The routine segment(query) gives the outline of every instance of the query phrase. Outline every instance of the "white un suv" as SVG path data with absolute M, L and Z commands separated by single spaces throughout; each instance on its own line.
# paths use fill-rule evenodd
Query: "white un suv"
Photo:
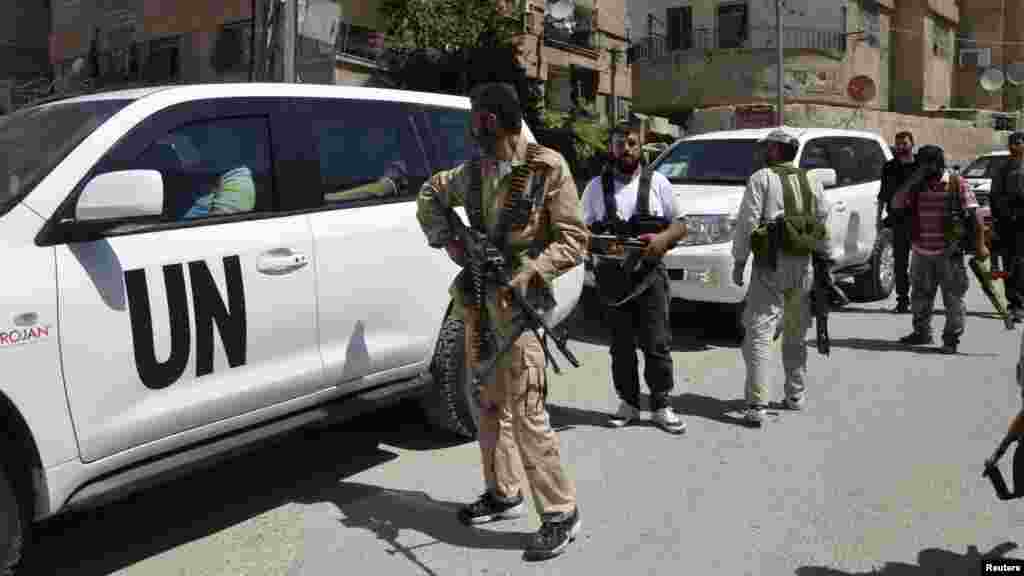
M 333 421 L 408 395 L 419 395 L 435 424 L 467 436 L 475 435 L 475 410 L 456 351 L 463 345 L 458 323 L 446 319 L 448 285 L 458 270 L 444 252 L 429 248 L 415 216 L 418 187 L 433 172 L 463 162 L 472 151 L 466 139 L 470 105 L 466 98 L 364 88 L 283 84 L 217 85 L 137 89 L 71 98 L 27 108 L 0 119 L 0 257 L 11 273 L 0 297 L 0 362 L 6 376 L 0 384 L 0 574 L 15 564 L 32 520 L 107 501 L 272 435 L 304 425 Z M 557 325 L 576 304 L 584 280 L 582 266 L 556 280 L 557 307 L 548 320 Z
M 673 298 L 702 302 L 740 304 L 745 301 L 750 272 L 749 263 L 745 286 L 737 286 L 731 281 L 733 227 L 748 177 L 762 165 L 757 142 L 772 129 L 755 129 L 714 132 L 691 136 L 678 141 L 658 158 L 651 167 L 668 177 L 683 204 L 689 232 L 687 238 L 665 256 Z M 800 145 L 795 164 L 809 171 L 824 184 L 830 205 L 829 227 L 831 232 L 830 256 L 835 262 L 834 271 L 837 279 L 852 279 L 855 283 L 855 296 L 868 300 L 888 298 L 893 286 L 893 254 L 889 234 L 876 234 L 876 204 L 883 164 L 892 156 L 888 146 L 878 134 L 868 132 L 812 128 L 787 128 L 798 138 Z M 593 276 L 588 272 L 586 284 L 593 285 Z

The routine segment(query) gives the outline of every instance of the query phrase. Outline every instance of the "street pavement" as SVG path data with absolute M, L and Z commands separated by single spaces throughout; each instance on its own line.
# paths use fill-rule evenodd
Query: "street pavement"
M 1024 559 L 1024 504 L 999 502 L 980 472 L 1021 401 L 1013 379 L 1021 333 L 1006 331 L 976 285 L 968 295 L 969 318 L 959 354 L 947 357 L 933 348 L 910 349 L 894 342 L 910 331 L 910 316 L 889 314 L 893 302 L 855 303 L 831 316 L 832 354 L 826 358 L 814 351 L 811 329 L 807 409 L 801 414 L 776 410 L 763 430 L 746 428 L 738 420 L 745 371 L 727 313 L 710 306 L 678 306 L 673 312 L 676 387 L 674 405 L 690 424 L 685 436 L 672 436 L 646 424 L 615 430 L 602 426 L 617 403 L 610 381 L 607 345 L 601 322 L 581 307 L 571 323 L 581 367 L 551 378 L 549 405 L 552 421 L 560 433 L 564 461 L 577 484 L 584 530 L 564 556 L 538 564 L 522 559 L 524 541 L 539 525 L 536 515 L 476 528 L 463 527 L 455 518 L 456 507 L 481 492 L 478 448 L 429 431 L 411 402 L 326 429 L 298 432 L 229 462 L 94 511 L 65 515 L 40 526 L 25 574 L 93 576 L 235 575 L 313 576 L 347 574 L 402 575 L 609 574 L 859 576 L 904 576 L 980 574 L 981 554 Z M 938 337 L 944 320 L 937 316 L 933 327 Z M 781 394 L 781 366 L 774 393 Z M 1007 478 L 1011 452 L 1002 464 Z

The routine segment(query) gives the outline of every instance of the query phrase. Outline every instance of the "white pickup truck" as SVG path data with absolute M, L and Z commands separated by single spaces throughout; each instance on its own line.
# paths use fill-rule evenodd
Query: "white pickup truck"
M 459 269 L 444 252 L 429 248 L 416 218 L 415 194 L 430 173 L 459 164 L 469 156 L 467 98 L 363 88 L 280 84 L 217 85 L 135 89 L 47 102 L 0 119 L 0 253 L 10 272 L 0 299 L 0 422 L 4 429 L 0 475 L 0 574 L 16 565 L 31 522 L 74 508 L 97 505 L 299 426 L 335 421 L 406 396 L 419 395 L 433 422 L 468 437 L 475 434 L 475 408 L 462 373 L 460 324 L 446 319 L 447 287 Z M 582 266 L 556 280 L 558 307 L 547 316 L 555 325 L 577 304 L 583 280 Z
M 749 282 L 750 266 L 748 262 L 747 281 L 741 287 L 731 281 L 733 228 L 747 180 L 762 163 L 757 142 L 772 129 L 753 129 L 711 132 L 681 139 L 660 155 L 651 166 L 669 179 L 684 208 L 689 233 L 685 241 L 665 255 L 673 298 L 702 302 L 737 304 L 737 313 L 742 308 Z M 835 262 L 833 273 L 839 279 L 854 279 L 855 295 L 866 300 L 886 299 L 891 292 L 894 282 L 894 264 L 891 240 L 888 233 L 878 234 L 876 228 L 876 206 L 882 167 L 891 156 L 889 148 L 877 133 L 817 128 L 787 128 L 798 138 L 800 145 L 795 163 L 823 182 L 829 203 L 830 256 Z M 588 271 L 587 284 L 592 286 L 593 276 Z

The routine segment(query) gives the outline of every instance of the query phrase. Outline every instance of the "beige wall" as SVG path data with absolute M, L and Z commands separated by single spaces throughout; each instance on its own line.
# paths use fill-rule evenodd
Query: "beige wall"
M 924 60 L 926 67 L 923 81 L 924 91 L 922 107 L 925 111 L 935 110 L 943 106 L 952 107 L 953 86 L 956 56 L 956 47 L 953 24 L 933 14 L 925 18 L 925 40 L 922 47 Z
M 864 110 L 808 104 L 793 104 L 786 107 L 787 125 L 814 127 L 826 127 L 867 130 L 881 134 L 886 141 L 892 143 L 896 133 L 905 130 L 913 132 L 917 145 L 932 143 L 943 146 L 950 163 L 962 163 L 993 149 L 1005 147 L 1007 133 L 976 127 L 970 122 L 948 119 L 938 119 L 907 115 L 884 111 Z M 696 112 L 687 133 L 696 134 L 717 130 L 726 130 L 735 128 L 735 115 L 733 107 Z

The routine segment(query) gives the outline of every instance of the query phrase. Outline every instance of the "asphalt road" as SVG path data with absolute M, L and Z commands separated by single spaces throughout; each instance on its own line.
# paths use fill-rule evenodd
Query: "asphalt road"
M 469 530 L 454 519 L 457 506 L 481 492 L 477 446 L 428 432 L 413 405 L 407 404 L 325 430 L 299 432 L 227 463 L 94 511 L 60 517 L 41 526 L 25 574 L 93 576 L 406 574 L 410 575 L 589 574 L 739 574 L 809 576 L 979 574 L 981 554 L 1024 558 L 1024 504 L 999 502 L 980 471 L 1021 400 L 1012 379 L 1021 330 L 1006 331 L 975 286 L 968 297 L 970 315 L 959 355 L 948 356 L 893 343 L 910 329 L 910 317 L 886 313 L 893 301 L 854 305 L 832 316 L 833 352 L 828 359 L 811 350 L 808 405 L 805 413 L 776 412 L 763 430 L 745 428 L 737 421 L 744 371 L 736 341 L 728 333 L 729 317 L 712 308 L 681 307 L 674 312 L 676 407 L 689 420 L 688 434 L 676 438 L 646 424 L 615 431 L 602 425 L 617 403 L 609 380 L 609 361 L 600 323 L 584 316 L 573 320 L 574 347 L 584 366 L 553 378 L 549 411 L 561 437 L 564 459 L 578 485 L 583 532 L 565 556 L 543 563 L 524 563 L 521 552 L 526 536 L 539 526 L 535 516 Z

